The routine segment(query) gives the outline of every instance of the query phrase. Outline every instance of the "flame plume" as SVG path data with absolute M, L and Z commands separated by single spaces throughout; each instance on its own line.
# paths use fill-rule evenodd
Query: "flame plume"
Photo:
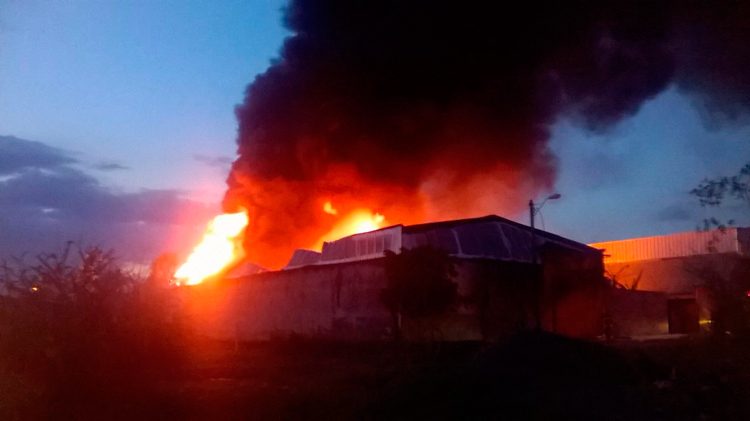
M 374 213 L 367 209 L 358 209 L 353 211 L 338 221 L 334 227 L 317 241 L 311 248 L 320 250 L 324 242 L 336 240 L 340 238 L 354 234 L 362 233 L 376 230 L 384 226 L 386 223 L 385 217 L 379 213 Z M 330 205 L 330 202 L 325 203 Z
M 243 258 L 245 254 L 242 246 L 243 234 L 249 220 L 247 213 L 244 209 L 240 212 L 217 215 L 209 224 L 202 240 L 175 273 L 173 284 L 178 285 L 197 285 L 206 279 L 219 273 Z

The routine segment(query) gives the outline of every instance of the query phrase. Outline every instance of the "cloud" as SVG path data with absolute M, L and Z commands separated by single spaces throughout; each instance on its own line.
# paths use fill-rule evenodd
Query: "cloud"
M 615 186 L 626 182 L 629 175 L 629 169 L 625 158 L 609 151 L 595 151 L 587 155 L 585 154 L 580 157 L 580 164 L 576 167 L 581 183 L 581 187 L 589 189 L 598 189 Z
M 210 156 L 199 154 L 192 156 L 195 160 L 211 167 L 228 168 L 232 164 L 233 160 L 231 157 L 223 156 Z
M 663 208 L 657 212 L 656 219 L 661 222 L 682 221 L 695 220 L 694 212 L 689 208 L 684 205 L 680 204 L 673 204 Z
M 54 148 L 39 142 L 25 140 L 10 136 L 0 136 L 0 175 L 5 175 L 12 174 L 20 170 L 32 168 L 56 168 L 71 164 L 78 162 L 66 152 L 60 149 Z
M 96 164 L 92 167 L 94 168 L 101 171 L 109 171 L 128 170 L 131 168 L 115 162 L 101 162 Z
M 39 143 L 5 136 L 0 143 L 0 150 L 12 151 L 19 159 L 15 164 L 0 153 L 4 177 L 0 177 L 0 259 L 23 254 L 55 251 L 68 240 L 112 248 L 127 260 L 147 261 L 164 251 L 189 246 L 213 211 L 210 206 L 186 198 L 186 192 L 175 190 L 143 190 L 135 192 L 117 192 L 101 184 L 97 179 L 72 165 L 78 162 L 68 157 L 67 152 Z

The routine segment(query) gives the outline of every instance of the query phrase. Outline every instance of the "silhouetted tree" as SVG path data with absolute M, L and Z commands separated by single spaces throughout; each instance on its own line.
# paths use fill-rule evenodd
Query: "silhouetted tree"
M 711 333 L 722 335 L 726 332 L 746 335 L 750 329 L 750 298 L 746 295 L 750 289 L 750 259 L 740 256 L 731 256 L 721 262 L 714 260 L 707 262 L 703 261 L 693 262 L 688 261 L 684 265 L 685 270 L 701 279 L 708 294 L 708 306 L 711 313 Z
M 390 311 L 393 318 L 393 331 L 395 339 L 401 337 L 401 320 L 403 316 L 416 319 L 430 317 L 442 314 L 455 305 L 458 297 L 456 284 L 451 280 L 456 273 L 453 263 L 446 252 L 430 247 L 419 247 L 412 249 L 402 248 L 401 253 L 385 251 L 385 270 L 388 284 L 386 288 L 381 291 L 381 300 Z
M 83 405 L 108 407 L 112 400 L 123 398 L 126 393 L 138 393 L 159 379 L 174 373 L 182 362 L 178 346 L 182 332 L 178 320 L 171 312 L 170 297 L 167 290 L 151 288 L 144 280 L 120 268 L 112 252 L 96 248 L 76 250 L 70 242 L 60 253 L 41 254 L 30 262 L 20 259 L 4 262 L 0 267 L 0 418 L 45 418 L 51 415 L 75 418 L 83 416 L 74 409 Z
M 177 257 L 174 253 L 167 252 L 161 254 L 151 263 L 149 275 L 147 279 L 149 283 L 156 287 L 169 287 L 175 272 L 179 265 Z
M 750 206 L 750 163 L 747 163 L 736 175 L 730 176 L 723 176 L 712 179 L 706 178 L 696 187 L 689 193 L 698 198 L 700 205 L 706 207 L 716 207 L 720 206 L 728 199 L 741 202 Z M 721 229 L 734 224 L 734 220 L 722 221 L 712 217 L 703 220 L 703 229 L 706 230 L 713 228 L 717 228 Z
M 712 332 L 722 334 L 726 331 L 746 333 L 750 327 L 750 300 L 747 295 L 750 285 L 750 258 L 738 257 L 731 262 L 731 267 L 727 275 L 716 267 L 716 263 L 705 264 L 686 268 L 700 277 L 704 282 L 710 296 L 712 308 Z M 705 179 L 695 188 L 689 192 L 698 198 L 700 205 L 706 207 L 719 207 L 729 200 L 746 204 L 750 211 L 750 163 L 746 163 L 736 175 L 719 177 L 712 179 Z M 703 219 L 701 231 L 713 231 L 712 238 L 708 241 L 707 251 L 711 253 L 717 252 L 717 245 L 721 236 L 726 234 L 727 227 L 734 225 L 734 220 L 722 221 L 714 217 Z

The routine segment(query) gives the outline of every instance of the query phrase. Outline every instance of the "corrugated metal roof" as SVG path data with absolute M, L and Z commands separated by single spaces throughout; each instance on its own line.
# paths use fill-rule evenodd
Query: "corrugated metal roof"
M 412 248 L 428 245 L 445 250 L 450 254 L 458 257 L 473 258 L 489 258 L 501 260 L 511 260 L 528 262 L 532 261 L 531 244 L 532 240 L 530 231 L 520 230 L 518 228 L 495 221 L 480 221 L 467 224 L 463 223 L 452 226 L 443 224 L 411 233 L 405 233 L 403 241 L 406 248 Z M 541 246 L 544 242 L 544 238 L 540 235 L 537 240 L 537 245 Z
M 398 225 L 386 228 L 364 233 L 352 235 L 338 240 L 324 243 L 321 255 L 320 263 L 335 263 L 376 258 L 383 257 L 384 251 L 388 250 L 399 252 L 402 246 L 402 225 Z
M 284 269 L 290 269 L 309 265 L 316 264 L 321 260 L 321 253 L 311 250 L 302 249 L 298 249 L 294 251 L 294 252 L 289 262 Z
M 530 227 L 493 215 L 484 217 L 406 226 L 398 225 L 366 233 L 357 234 L 333 241 L 324 243 L 321 253 L 315 262 L 316 256 L 294 254 L 287 268 L 292 268 L 312 264 L 324 264 L 345 262 L 383 257 L 384 250 L 399 252 L 401 247 L 412 248 L 427 245 L 442 249 L 454 256 L 464 258 L 486 258 L 510 261 L 529 262 L 533 261 L 532 247 L 532 231 Z M 552 244 L 568 249 L 586 253 L 599 253 L 599 251 L 586 245 L 540 230 L 534 230 L 536 246 L 540 248 L 547 244 Z
M 404 247 L 411 248 L 426 245 L 442 248 L 454 256 L 466 258 L 487 258 L 510 261 L 533 262 L 532 245 L 532 228 L 495 216 L 474 219 L 443 222 L 409 227 L 405 227 L 403 239 Z M 597 251 L 583 244 L 543 231 L 534 230 L 536 246 L 540 248 L 547 244 L 553 244 L 568 249 L 588 253 L 596 253 Z
M 224 276 L 225 279 L 231 279 L 243 277 L 260 273 L 267 271 L 267 269 L 249 262 L 245 262 L 233 268 L 226 274 Z
M 638 238 L 592 243 L 591 247 L 604 250 L 605 263 L 616 263 L 655 259 L 692 256 L 713 253 L 742 253 L 743 249 L 738 236 L 738 229 L 741 237 L 747 237 L 747 229 L 729 228 L 722 231 L 716 230 L 705 232 L 686 232 L 667 235 Z
M 482 217 L 434 222 L 405 226 L 403 228 L 404 232 L 409 234 L 439 228 L 455 227 L 467 224 L 475 224 L 483 222 L 497 222 L 505 226 L 515 227 L 524 232 L 531 233 L 531 227 L 496 215 L 489 215 Z M 534 230 L 537 237 L 552 241 L 556 244 L 572 249 L 577 249 L 581 251 L 592 251 L 588 245 L 545 231 L 537 229 Z

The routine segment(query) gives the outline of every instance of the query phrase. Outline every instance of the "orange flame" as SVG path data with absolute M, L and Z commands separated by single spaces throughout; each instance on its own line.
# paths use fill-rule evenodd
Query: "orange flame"
M 323 209 L 325 213 L 332 215 L 337 215 L 338 213 L 337 209 L 334 208 L 331 202 L 332 201 L 328 201 L 324 203 Z
M 217 215 L 209 224 L 202 240 L 194 249 L 183 265 L 179 267 L 175 273 L 173 284 L 178 285 L 193 285 L 201 283 L 207 278 L 219 273 L 230 265 L 242 259 L 245 255 L 242 245 L 242 234 L 249 221 L 247 213 L 243 208 L 241 212 Z
M 378 213 L 374 213 L 370 210 L 366 209 L 358 209 L 353 211 L 346 216 L 327 233 L 321 237 L 312 248 L 320 249 L 324 242 L 336 240 L 350 235 L 372 231 L 380 228 L 385 225 L 386 221 L 384 216 Z

